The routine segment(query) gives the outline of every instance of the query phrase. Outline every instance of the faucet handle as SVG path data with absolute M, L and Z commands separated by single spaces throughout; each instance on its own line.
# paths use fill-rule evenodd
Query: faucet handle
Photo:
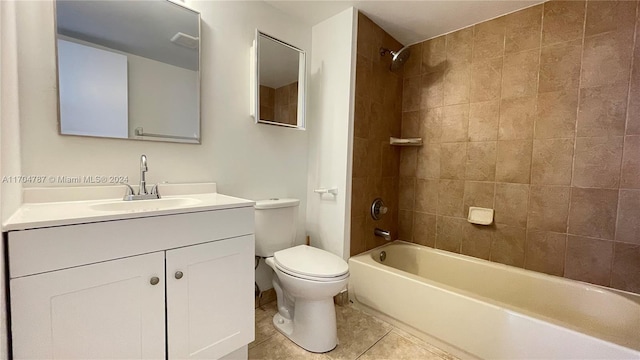
M 157 195 L 157 198 L 160 198 L 159 189 L 159 184 L 154 184 L 150 192 L 151 195 Z
M 134 189 L 128 184 L 126 183 L 121 183 L 127 187 L 126 190 L 125 196 L 124 196 L 123 200 L 127 201 L 128 200 L 132 200 L 135 193 Z

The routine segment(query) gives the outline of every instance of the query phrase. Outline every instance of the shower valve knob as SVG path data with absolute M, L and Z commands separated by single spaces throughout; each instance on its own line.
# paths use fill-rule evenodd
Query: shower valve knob
M 382 218 L 382 216 L 388 212 L 388 207 L 386 207 L 382 199 L 380 198 L 376 198 L 373 202 L 371 206 L 371 215 L 374 220 L 378 220 Z

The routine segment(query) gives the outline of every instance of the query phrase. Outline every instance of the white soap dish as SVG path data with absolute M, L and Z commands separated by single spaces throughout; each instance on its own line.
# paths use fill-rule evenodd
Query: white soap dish
M 482 225 L 490 225 L 493 221 L 494 210 L 492 209 L 476 207 L 470 207 L 468 215 L 468 222 L 475 224 Z

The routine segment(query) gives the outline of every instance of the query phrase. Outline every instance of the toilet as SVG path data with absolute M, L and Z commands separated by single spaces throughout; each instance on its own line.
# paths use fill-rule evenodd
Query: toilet
M 273 319 L 273 323 L 277 330 L 301 347 L 309 351 L 320 353 L 332 350 L 337 344 L 337 325 L 333 297 L 346 288 L 349 276 L 348 265 L 342 258 L 327 251 L 305 245 L 294 246 L 299 199 L 271 199 L 255 202 L 255 225 L 256 255 L 265 258 L 265 262 L 274 270 L 273 285 L 276 292 L 278 312 Z

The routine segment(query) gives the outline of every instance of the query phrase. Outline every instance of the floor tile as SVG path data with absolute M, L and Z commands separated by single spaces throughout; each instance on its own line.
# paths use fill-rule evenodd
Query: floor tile
M 416 359 L 427 360 L 439 360 L 443 358 L 435 354 L 393 331 L 388 334 L 362 355 L 359 360 L 375 360 L 379 359 L 410 360 Z
M 303 349 L 278 332 L 267 340 L 249 349 L 249 359 L 264 360 L 303 360 L 327 360 L 326 356 L 322 354 L 311 353 Z
M 277 331 L 274 326 L 272 322 L 273 317 L 277 311 L 276 302 L 271 302 L 255 309 L 255 340 L 249 344 L 249 349 L 263 342 L 268 339 L 272 336 L 276 334 Z
M 350 360 L 355 359 L 378 341 L 393 329 L 392 326 L 369 315 L 351 306 L 336 306 L 336 312 L 339 344 L 335 349 L 325 354 L 330 358 L 336 360 Z

